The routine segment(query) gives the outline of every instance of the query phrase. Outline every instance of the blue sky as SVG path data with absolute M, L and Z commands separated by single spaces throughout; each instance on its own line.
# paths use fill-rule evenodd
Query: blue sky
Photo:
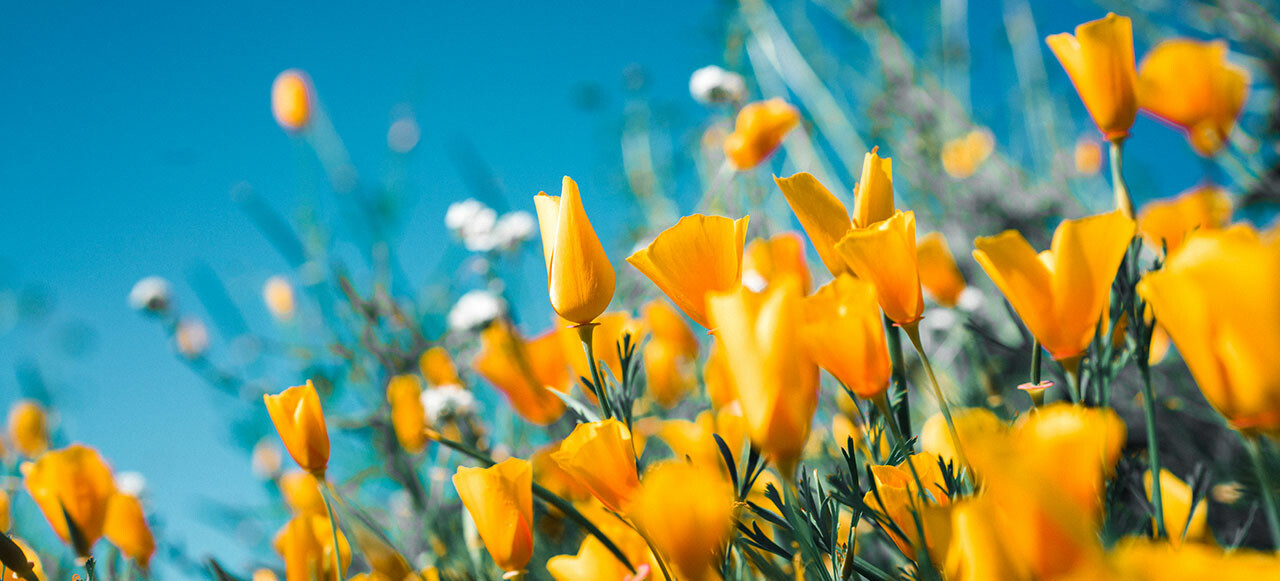
M 273 76 L 289 67 L 305 68 L 362 175 L 376 177 L 387 167 L 386 132 L 394 107 L 408 102 L 416 113 L 424 135 L 406 170 L 418 201 L 407 210 L 405 266 L 416 281 L 447 241 L 441 226 L 446 205 L 469 195 L 446 151 L 464 137 L 497 172 L 513 204 L 532 211 L 527 195 L 557 187 L 565 173 L 578 179 L 585 195 L 615 187 L 621 175 L 617 136 L 624 94 L 621 72 L 632 63 L 645 67 L 651 96 L 693 125 L 706 113 L 687 96 L 687 76 L 696 68 L 724 60 L 717 29 L 721 3 L 580 2 L 554 10 L 533 2 L 393 2 L 362 5 L 232 2 L 206 6 L 175 2 L 97 3 L 61 2 L 14 3 L 0 10 L 0 255 L 4 279 L 43 285 L 57 305 L 51 324 L 0 330 L 0 407 L 19 395 L 14 363 L 35 359 L 52 382 L 66 439 L 98 446 L 117 470 L 137 470 L 148 476 L 151 509 L 195 555 L 214 554 L 238 567 L 246 554 L 230 545 L 232 537 L 203 523 L 199 508 L 206 497 L 251 507 L 266 502 L 261 486 L 250 476 L 248 459 L 227 443 L 226 413 L 240 405 L 212 391 L 172 356 L 157 325 L 126 308 L 125 297 L 136 279 L 159 274 L 176 282 L 179 303 L 195 305 L 183 275 L 194 263 L 205 262 L 220 274 L 255 326 L 268 325 L 259 297 L 262 281 L 287 267 L 228 195 L 235 184 L 248 183 L 277 209 L 290 212 L 319 175 L 311 154 L 274 125 L 267 96 Z M 971 27 L 977 72 L 989 82 L 973 84 L 977 114 L 1000 131 L 1009 66 L 998 14 L 975 10 Z M 1171 171 L 1150 172 L 1150 161 L 1135 160 L 1130 171 L 1152 173 L 1153 191 L 1173 194 L 1198 178 L 1199 167 L 1171 131 L 1143 119 L 1150 150 L 1185 161 Z M 81 321 L 95 331 L 94 350 L 74 361 L 53 349 L 66 322 Z M 1064 30 L 1102 11 L 1073 6 L 1038 15 L 1041 35 Z M 587 113 L 574 105 L 574 90 L 586 83 L 599 87 L 605 98 L 602 110 Z M 624 223 L 616 201 L 602 200 L 605 210 L 592 217 L 603 232 Z M 1047 73 L 1081 119 L 1083 114 L 1056 62 L 1047 60 Z

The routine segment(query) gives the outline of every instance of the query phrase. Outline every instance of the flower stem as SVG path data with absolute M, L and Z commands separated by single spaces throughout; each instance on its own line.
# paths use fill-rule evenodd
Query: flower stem
M 1123 139 L 1110 142 L 1110 153 L 1111 169 L 1116 209 L 1120 210 L 1128 217 L 1132 219 L 1134 215 L 1134 207 L 1122 174 L 1122 149 Z
M 887 344 L 890 354 L 892 369 L 892 384 L 896 394 L 902 394 L 902 404 L 898 409 L 897 425 L 906 434 L 911 433 L 909 399 L 906 386 L 905 364 L 901 342 L 901 337 L 898 327 L 886 318 L 885 320 Z
M 330 497 L 326 492 L 325 488 L 328 480 L 317 483 L 321 497 L 327 512 L 329 523 L 331 528 L 334 569 L 338 579 L 346 579 L 345 571 L 343 571 L 341 560 L 341 550 L 339 542 L 339 531 L 337 522 Z M 330 492 L 337 494 L 331 483 L 328 487 Z
M 961 465 L 972 474 L 972 470 L 968 462 L 955 426 L 948 403 L 942 392 L 938 383 L 930 361 L 922 346 L 917 322 L 909 325 L 904 325 L 903 328 L 922 361 L 936 399 L 947 425 L 957 457 Z
M 560 511 L 590 534 L 595 537 L 634 575 L 637 571 L 622 551 L 593 523 L 583 515 L 569 502 L 535 482 L 532 486 L 532 493 L 544 502 Z M 487 467 L 497 463 L 491 457 L 463 443 L 445 438 L 433 430 L 428 430 L 428 437 L 440 444 L 463 454 L 482 463 Z
M 583 344 L 585 353 L 592 376 L 593 389 L 604 418 L 614 417 L 610 404 L 606 395 L 606 390 L 602 381 L 597 361 L 594 356 L 593 335 L 597 323 L 590 323 L 575 327 Z
M 886 395 L 882 393 L 871 400 L 880 412 L 884 424 L 887 424 L 894 439 L 894 446 L 896 447 L 902 444 L 905 440 L 901 431 L 894 420 Z
M 1280 516 L 1277 512 L 1277 505 L 1270 479 L 1267 475 L 1261 452 L 1261 444 L 1259 436 L 1245 436 L 1245 448 L 1248 453 L 1258 480 L 1258 485 L 1263 501 L 1266 516 L 1272 539 L 1273 546 L 1280 550 Z
M 1164 520 L 1162 491 L 1160 475 L 1161 469 L 1156 428 L 1156 419 L 1155 398 L 1151 379 L 1149 365 L 1144 357 L 1139 357 L 1137 363 L 1143 381 L 1142 388 L 1146 433 L 1148 441 L 1148 448 L 1149 464 L 1152 475 L 1152 497 L 1157 537 L 1168 536 Z
M 1081 399 L 1080 390 L 1080 380 L 1079 367 L 1081 358 L 1077 356 L 1058 361 L 1062 367 L 1067 379 L 1068 391 L 1073 403 L 1080 403 Z

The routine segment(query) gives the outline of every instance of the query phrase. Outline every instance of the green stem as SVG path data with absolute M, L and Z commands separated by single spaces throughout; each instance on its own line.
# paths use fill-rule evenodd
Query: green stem
M 595 537 L 634 575 L 637 571 L 622 551 L 597 527 L 577 510 L 571 503 L 535 482 L 531 485 L 533 494 L 547 504 L 557 509 L 580 526 L 589 534 Z M 437 433 L 430 433 L 431 439 L 442 445 L 455 450 L 483 464 L 487 467 L 497 463 L 491 457 L 465 444 L 444 438 Z
M 1149 366 L 1143 361 L 1139 361 L 1138 365 L 1143 381 L 1143 403 L 1145 415 L 1145 425 L 1148 442 L 1148 451 L 1150 470 L 1152 474 L 1152 500 L 1154 507 L 1157 538 L 1167 536 L 1164 516 L 1160 476 L 1161 470 L 1156 429 L 1155 406 L 1154 392 L 1151 381 Z
M 597 361 L 594 356 L 593 335 L 597 323 L 590 323 L 583 325 L 578 325 L 576 329 L 583 344 L 585 353 L 592 376 L 593 388 L 604 418 L 614 417 L 610 404 L 606 395 L 606 390 L 602 381 Z
M 872 399 L 874 404 L 880 412 L 884 424 L 887 424 L 894 439 L 894 448 L 900 446 L 905 440 L 901 431 L 894 420 L 892 413 L 885 394 L 881 394 Z
M 1033 385 L 1039 385 L 1041 382 L 1042 349 L 1039 340 L 1033 340 L 1032 357 L 1030 372 L 1030 383 Z
M 1258 436 L 1245 436 L 1245 447 L 1251 461 L 1258 480 L 1258 485 L 1263 501 L 1266 516 L 1272 539 L 1273 546 L 1280 550 L 1280 516 L 1277 512 L 1277 504 L 1271 482 L 1266 472 L 1261 453 L 1261 443 Z
M 1072 402 L 1077 404 L 1081 402 L 1080 389 L 1080 376 L 1079 371 L 1080 361 L 1080 357 L 1065 359 L 1059 361 L 1067 378 L 1068 391 L 1071 398 Z
M 1122 149 L 1123 139 L 1110 142 L 1110 160 L 1115 202 L 1116 208 L 1122 211 L 1130 218 L 1134 218 L 1134 207 L 1126 184 L 1122 174 Z
M 961 465 L 972 474 L 972 470 L 968 462 L 952 417 L 951 411 L 938 383 L 930 361 L 922 346 L 917 323 L 903 326 L 904 330 L 921 359 L 924 366 L 934 394 L 947 425 L 957 457 Z
M 326 493 L 325 487 L 327 484 L 330 491 L 336 494 L 336 490 L 326 480 L 322 483 L 318 483 L 319 491 L 326 509 L 331 528 L 334 566 L 334 570 L 337 574 L 339 579 L 346 579 L 345 571 L 343 571 L 341 560 L 341 550 L 339 542 L 339 531 L 337 522 L 330 498 L 330 495 Z
M 911 433 L 909 399 L 906 385 L 905 364 L 899 328 L 886 317 L 885 321 L 887 345 L 889 350 L 892 368 L 892 381 L 895 396 L 900 394 L 902 403 L 898 410 L 897 425 L 906 433 Z

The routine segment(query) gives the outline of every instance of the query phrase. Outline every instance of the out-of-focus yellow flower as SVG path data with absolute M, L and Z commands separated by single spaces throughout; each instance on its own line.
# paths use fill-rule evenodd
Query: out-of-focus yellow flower
M 330 444 L 324 417 L 318 394 L 311 380 L 307 380 L 304 385 L 292 387 L 276 395 L 264 394 L 264 401 L 270 416 L 286 448 L 297 463 L 320 479 L 324 478 L 330 452 Z
M 295 300 L 294 289 L 286 277 L 277 275 L 269 278 L 266 282 L 263 289 L 263 298 L 268 310 L 273 317 L 282 322 L 290 321 L 293 317 L 295 312 Z
M 39 556 L 29 544 L 21 538 L 11 537 L 11 538 L 26 558 L 37 581 L 47 581 L 47 577 L 43 568 L 41 560 Z M 23 581 L 14 570 L 10 569 L 2 576 L 0 576 L 0 581 Z
M 780 145 L 786 134 L 799 124 L 800 118 L 798 110 L 780 98 L 774 98 L 766 101 L 750 103 L 742 108 L 737 117 L 734 131 L 724 140 L 723 149 L 727 159 L 734 169 L 741 171 L 754 168 L 770 156 Z
M 473 369 L 505 394 L 514 410 L 529 422 L 539 425 L 547 425 L 562 417 L 565 408 L 564 402 L 552 393 L 550 389 L 564 390 L 569 382 L 568 365 L 557 328 L 529 342 L 519 336 L 508 321 L 496 321 L 481 333 L 481 348 L 472 363 Z
M 37 402 L 30 400 L 20 400 L 11 407 L 8 418 L 8 427 L 10 439 L 15 449 L 21 454 L 29 458 L 36 458 L 49 448 L 48 422 L 46 412 Z
M 273 570 L 263 568 L 255 570 L 252 577 L 252 581 L 278 581 L 278 577 Z
M 1169 252 L 1175 251 L 1182 243 L 1187 234 L 1195 230 L 1215 230 L 1223 228 L 1229 224 L 1232 213 L 1232 201 L 1226 191 L 1215 186 L 1207 185 L 1188 190 L 1171 199 L 1153 201 L 1146 204 L 1138 215 L 1138 229 L 1152 248 L 1158 250 L 1165 248 Z
M 911 456 L 899 465 L 870 466 L 877 490 L 864 493 L 863 502 L 894 523 L 907 537 L 906 539 L 890 528 L 889 536 L 903 553 L 913 561 L 916 557 L 916 548 L 920 545 L 919 532 L 916 521 L 917 515 L 921 520 L 925 535 L 925 544 L 931 549 L 946 546 L 949 540 L 945 525 L 947 521 L 945 514 L 932 509 L 951 505 L 946 483 L 936 454 L 922 453 Z M 929 502 L 924 506 L 920 500 L 921 491 L 920 484 Z
M 758 295 L 742 287 L 732 292 L 712 294 L 708 299 L 708 307 L 720 341 L 752 441 L 772 459 L 786 477 L 790 478 L 807 439 L 818 396 L 818 371 L 803 344 L 798 323 L 803 320 L 803 307 L 798 282 L 787 278 Z
M 291 470 L 280 477 L 278 486 L 285 501 L 295 514 L 313 514 L 327 516 L 327 509 L 319 488 L 321 484 L 311 473 L 301 470 Z
M 962 137 L 950 140 L 944 144 L 941 153 L 941 161 L 945 172 L 953 178 L 962 179 L 970 177 L 993 152 L 995 144 L 994 136 L 989 129 L 982 128 L 972 130 Z
M 273 439 L 268 436 L 260 439 L 251 451 L 251 465 L 253 474 L 257 477 L 264 480 L 276 478 L 280 473 L 283 464 L 281 452 Z
M 592 498 L 591 492 L 569 473 L 563 469 L 554 458 L 554 454 L 560 449 L 560 442 L 555 442 L 539 449 L 530 456 L 530 461 L 534 476 L 536 482 L 562 498 L 574 501 L 583 501 Z
M 955 259 L 942 233 L 934 232 L 921 237 L 917 242 L 918 271 L 921 285 L 934 299 L 938 304 L 947 308 L 955 308 L 960 295 L 966 289 L 966 282 L 956 263 Z
M 1135 223 L 1117 210 L 1108 213 L 1075 220 L 1064 220 L 1055 231 L 1050 249 L 1037 254 L 1018 231 L 1008 230 L 996 236 L 977 238 L 974 257 L 1013 306 L 1031 333 L 1055 359 L 1070 364 L 1083 355 L 1093 337 L 1109 296 L 1110 287 L 1135 230 Z
M 580 424 L 561 442 L 559 450 L 551 456 L 554 460 L 607 507 L 618 512 L 626 512 L 638 492 L 639 484 L 636 462 L 637 450 L 633 448 L 632 435 L 624 424 L 612 418 L 600 421 Z
M 698 340 L 692 329 L 678 311 L 667 302 L 659 299 L 649 301 L 644 305 L 641 312 L 645 325 L 653 341 L 662 341 L 672 346 L 678 353 L 690 357 L 696 357 L 699 351 Z
M 11 500 L 9 495 L 4 489 L 0 489 L 0 532 L 6 532 L 10 529 L 11 523 Z
M 680 353 L 679 348 L 665 341 L 652 340 L 643 347 L 643 358 L 646 385 L 649 393 L 658 404 L 669 410 L 685 398 L 697 386 L 695 361 Z
M 121 493 L 116 493 L 109 500 L 103 529 L 105 537 L 126 556 L 134 561 L 145 570 L 148 566 L 156 547 L 154 539 L 145 517 L 141 503 L 136 497 Z
M 528 461 L 516 458 L 510 458 L 489 468 L 459 467 L 452 480 L 463 503 L 474 521 L 484 543 L 495 562 L 504 572 L 524 571 L 532 555 L 533 546 L 532 525 L 532 467 Z
M 312 115 L 313 90 L 310 78 L 304 71 L 297 69 L 289 69 L 280 73 L 275 79 L 272 86 L 271 97 L 273 115 L 280 126 L 288 131 L 295 132 L 303 130 L 310 122 Z
M 444 385 L 462 385 L 458 374 L 457 369 L 447 351 L 441 345 L 425 350 L 419 359 L 419 369 L 421 374 L 426 380 L 428 385 L 433 387 Z
M 577 183 L 566 175 L 563 180 L 561 196 L 551 196 L 541 191 L 534 198 L 541 234 L 548 277 L 549 296 L 552 307 L 563 318 L 579 325 L 590 323 L 607 308 L 612 299 L 616 282 L 614 271 L 584 209 Z
M 938 567 L 949 581 L 981 581 L 995 579 L 1028 579 L 1033 578 L 1026 564 L 1014 554 L 1005 537 L 1004 524 L 1000 518 L 1001 508 L 998 501 L 988 495 L 955 503 L 950 512 L 950 543 L 945 546 L 945 552 L 938 551 L 931 545 Z
M 866 227 L 854 229 L 837 244 L 837 249 L 857 276 L 874 283 L 880 305 L 886 315 L 897 324 L 904 326 L 916 325 L 922 317 L 924 304 L 917 263 L 915 213 L 898 211 L 889 218 Z
M 1100 143 L 1093 138 L 1081 137 L 1076 143 L 1073 157 L 1076 170 L 1080 175 L 1092 175 L 1096 174 L 1100 171 L 1103 160 L 1103 151 Z
M 1214 546 L 1196 544 L 1174 547 L 1165 542 L 1136 537 L 1123 538 L 1110 552 L 1105 562 L 1094 566 L 1081 568 L 1071 576 L 1059 578 L 1071 581 L 1102 580 L 1111 581 L 1166 581 L 1172 579 L 1266 579 L 1280 577 L 1280 562 L 1273 554 L 1256 552 L 1248 549 L 1236 549 L 1226 552 Z
M 409 564 L 402 555 L 385 540 L 380 534 L 375 532 L 367 526 L 357 521 L 354 527 L 354 536 L 356 547 L 360 555 L 369 565 L 372 571 L 369 575 L 371 579 L 382 579 L 389 580 L 400 579 L 404 581 L 419 581 Z
M 411 454 L 419 453 L 424 449 L 428 440 L 425 430 L 427 426 L 426 413 L 421 400 L 422 390 L 420 381 L 416 375 L 405 374 L 392 377 L 388 383 L 386 394 L 390 407 L 392 427 L 396 437 L 402 447 Z
M 312 514 L 301 514 L 296 516 L 279 530 L 273 542 L 274 548 L 284 561 L 287 581 L 313 581 L 320 579 L 327 581 L 340 581 L 339 572 L 333 570 L 334 560 L 334 533 L 328 518 Z M 350 564 L 352 556 L 349 542 L 340 529 L 337 533 L 337 550 L 341 566 L 345 570 Z
M 1126 138 L 1135 119 L 1138 106 L 1136 92 L 1137 77 L 1130 18 L 1109 14 L 1104 18 L 1076 26 L 1074 37 L 1071 33 L 1054 34 L 1046 38 L 1047 43 L 1066 71 L 1096 124 L 1107 139 L 1114 142 Z
M 987 408 L 967 408 L 957 410 L 953 414 L 954 425 L 963 447 L 967 449 L 972 445 L 968 442 L 974 441 L 974 445 L 991 435 L 1005 434 L 1010 427 Z M 921 449 L 937 455 L 945 460 L 958 462 L 952 439 L 943 416 L 939 413 L 930 417 L 921 429 L 919 438 Z
M 722 456 L 715 438 L 718 433 L 736 457 L 745 442 L 745 434 L 742 417 L 729 407 L 714 413 L 709 410 L 699 413 L 694 421 L 679 419 L 666 420 L 662 422 L 658 435 L 672 451 L 674 456 L 679 459 L 687 459 L 696 465 L 716 469 L 724 469 Z
M 1213 156 L 1225 145 L 1247 98 L 1250 76 L 1246 70 L 1227 61 L 1228 48 L 1225 41 L 1205 41 L 1177 38 L 1163 41 L 1151 49 L 1144 58 L 1138 71 L 1138 100 L 1141 107 L 1153 115 L 1184 130 L 1194 150 L 1204 157 Z
M 679 578 L 697 581 L 721 578 L 712 566 L 733 531 L 735 494 L 732 487 L 719 470 L 672 460 L 656 464 L 646 472 L 643 487 L 630 515 L 652 541 L 667 563 L 676 569 Z
M 115 493 L 114 476 L 97 450 L 78 444 L 73 444 L 65 448 L 46 452 L 33 462 L 23 465 L 25 488 L 39 507 L 59 537 L 70 545 L 71 540 L 66 516 L 75 524 L 87 544 L 83 547 L 73 547 L 79 556 L 88 556 L 93 544 L 102 536 L 110 497 Z
M 851 218 L 845 205 L 810 174 L 802 172 L 787 178 L 774 178 L 827 269 L 835 277 L 850 267 L 835 247 L 853 228 L 865 228 L 894 215 L 894 203 L 892 183 L 892 159 L 877 156 L 877 147 L 864 157 L 860 182 L 855 185 L 855 211 Z
M 757 291 L 761 290 L 771 282 L 786 276 L 793 276 L 800 281 L 802 293 L 808 295 L 811 285 L 811 278 L 804 254 L 803 238 L 796 232 L 784 232 L 767 239 L 755 239 L 746 248 L 743 264 L 743 284 Z
M 683 312 L 700 325 L 709 329 L 706 301 L 709 293 L 729 291 L 741 284 L 745 238 L 749 217 L 734 220 L 724 217 L 697 214 L 681 218 L 675 225 L 659 234 L 649 246 L 631 255 L 627 261 L 657 285 Z
M 861 398 L 872 399 L 882 394 L 887 390 L 891 376 L 891 368 L 883 325 L 877 304 L 875 286 L 844 272 L 804 301 L 804 322 L 801 333 L 805 346 L 813 360 Z
M 733 376 L 730 371 L 725 349 L 719 339 L 713 339 L 712 345 L 703 368 L 703 380 L 712 409 L 721 409 L 737 399 L 737 392 L 733 382 Z
M 1184 541 L 1213 543 L 1213 538 L 1207 525 L 1208 507 L 1206 499 L 1202 498 L 1192 507 L 1194 493 L 1191 487 L 1168 470 L 1162 468 L 1160 472 L 1160 485 L 1164 520 L 1170 543 L 1176 547 L 1180 547 Z M 1144 487 L 1148 500 L 1151 501 L 1153 481 L 1151 471 L 1147 470 L 1144 474 Z M 1155 519 L 1152 518 L 1153 532 L 1155 529 Z
M 600 579 L 627 579 L 631 571 L 609 551 L 601 541 L 593 536 L 589 535 L 584 538 L 576 555 L 558 555 L 547 560 L 547 570 L 556 581 L 594 581 Z
M 1249 435 L 1264 432 L 1280 435 L 1280 360 L 1275 357 L 1280 347 L 1280 273 L 1280 239 L 1264 241 L 1248 226 L 1238 226 L 1223 230 L 1191 233 L 1177 251 L 1171 253 L 1162 269 L 1145 275 L 1138 285 L 1138 292 L 1151 306 L 1158 323 L 1167 330 L 1208 402 L 1235 428 Z

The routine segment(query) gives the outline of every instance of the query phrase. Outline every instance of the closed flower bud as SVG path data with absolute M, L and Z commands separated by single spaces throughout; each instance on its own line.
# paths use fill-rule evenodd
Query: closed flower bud
M 109 499 L 104 528 L 104 533 L 107 539 L 127 557 L 134 560 L 142 569 L 146 570 L 155 551 L 156 547 L 152 533 L 146 521 L 141 503 L 136 497 L 118 492 Z
M 956 308 L 959 298 L 966 288 L 966 282 L 956 263 L 955 259 L 942 234 L 937 231 L 918 238 L 917 244 L 917 255 L 919 276 L 922 287 L 940 305 L 947 308 Z
M 310 78 L 306 73 L 298 69 L 290 69 L 278 74 L 272 85 L 271 96 L 272 112 L 278 124 L 287 131 L 297 132 L 306 128 L 313 116 L 313 91 Z
M 453 483 L 461 500 L 474 522 L 479 534 L 495 563 L 504 571 L 511 573 L 523 571 L 531 558 L 533 549 L 532 516 L 532 468 L 528 461 L 516 458 L 510 458 L 489 468 L 459 467 L 453 478 Z
M 576 182 L 565 175 L 561 196 L 550 196 L 543 192 L 534 197 L 541 234 L 547 271 L 550 301 L 554 310 L 563 318 L 579 325 L 590 323 L 607 308 L 612 299 L 616 283 L 614 271 L 584 209 Z
M 49 431 L 47 413 L 39 404 L 31 400 L 22 400 L 15 403 L 9 411 L 8 428 L 10 440 L 17 452 L 29 458 L 36 458 L 49 448 Z
M 428 386 L 459 385 L 461 384 L 457 369 L 447 351 L 443 347 L 437 346 L 426 350 L 419 358 L 419 366 L 420 372 L 427 382 Z
M 709 293 L 729 291 L 741 285 L 743 256 L 748 217 L 737 220 L 718 216 L 706 216 L 698 214 L 681 218 L 675 225 L 661 233 L 649 246 L 631 255 L 627 261 L 657 285 L 686 315 L 705 328 L 712 328 L 708 320 L 706 301 Z
M 89 556 L 93 544 L 102 536 L 109 500 L 116 491 L 112 472 L 97 451 L 79 444 L 73 444 L 66 448 L 47 452 L 23 468 L 26 489 L 60 538 L 69 544 L 73 542 L 67 522 L 68 517 L 83 537 L 86 546 L 73 547 L 79 556 Z
M 414 454 L 421 452 L 426 447 L 427 439 L 425 430 L 427 426 L 425 409 L 422 402 L 422 389 L 420 381 L 416 375 L 405 375 L 392 376 L 386 391 L 391 413 L 391 421 L 394 433 L 401 446 L 409 453 Z
M 264 394 L 264 401 L 270 416 L 286 448 L 299 466 L 310 472 L 320 479 L 324 478 L 330 452 L 330 444 L 324 417 L 318 395 L 311 381 L 307 380 L 304 385 L 292 387 L 276 395 Z
M 775 98 L 767 101 L 751 103 L 742 108 L 737 117 L 734 131 L 724 140 L 723 149 L 726 157 L 732 167 L 740 171 L 754 168 L 770 156 L 781 144 L 784 137 L 799 124 L 800 118 L 798 110 L 780 98 Z
M 1136 93 L 1137 78 L 1131 20 L 1126 17 L 1109 14 L 1104 18 L 1076 26 L 1074 37 L 1071 33 L 1054 34 L 1046 38 L 1047 43 L 1066 71 L 1093 119 L 1106 138 L 1111 141 L 1123 140 L 1127 135 L 1135 119 L 1138 105 Z
M 1161 468 L 1160 473 L 1160 486 L 1164 520 L 1170 544 L 1178 548 L 1185 542 L 1206 542 L 1212 544 L 1214 541 L 1207 522 L 1208 514 L 1208 499 L 1202 498 L 1192 506 L 1195 497 L 1194 492 L 1190 486 L 1168 470 Z M 1146 470 L 1143 476 L 1144 488 L 1149 502 L 1151 502 L 1153 480 L 1151 470 Z M 1153 534 L 1158 534 L 1154 517 L 1152 518 Z

